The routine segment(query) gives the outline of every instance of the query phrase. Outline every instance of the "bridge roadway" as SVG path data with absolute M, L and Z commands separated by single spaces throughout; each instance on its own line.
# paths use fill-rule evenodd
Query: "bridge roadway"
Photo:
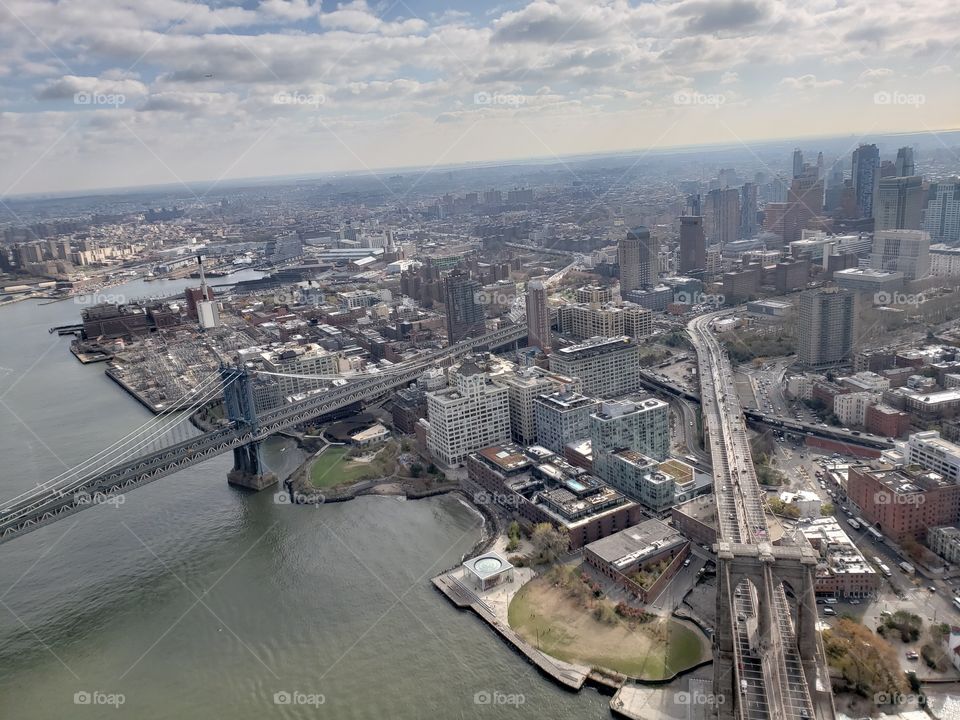
M 28 497 L 18 502 L 4 504 L 0 513 L 0 544 L 8 541 L 109 499 L 239 447 L 263 440 L 276 433 L 363 400 L 376 397 L 415 380 L 428 367 L 482 349 L 489 349 L 519 341 L 527 336 L 526 324 L 517 324 L 457 343 L 419 358 L 390 372 L 346 384 L 298 402 L 277 408 L 259 416 L 255 428 L 239 421 L 155 451 L 124 460 L 91 476 L 70 477 L 51 487 L 39 497 Z
M 713 466 L 718 535 L 718 573 L 729 573 L 734 559 L 753 555 L 762 587 L 756 587 L 746 580 L 739 580 L 734 589 L 729 578 L 720 577 L 718 592 L 718 625 L 728 623 L 732 633 L 733 659 L 729 668 L 722 667 L 718 658 L 716 671 L 732 673 L 734 681 L 728 684 L 740 694 L 735 707 L 720 707 L 721 716 L 746 720 L 806 720 L 816 717 L 832 717 L 832 702 L 825 713 L 819 700 L 815 708 L 808 686 L 810 661 L 803 663 L 797 644 L 796 634 L 783 584 L 776 579 L 772 566 L 777 562 L 797 562 L 811 551 L 798 547 L 774 547 L 770 541 L 761 492 L 755 475 L 748 438 L 729 360 L 710 329 L 710 323 L 718 313 L 695 318 L 688 327 L 698 358 L 702 406 Z M 761 607 L 760 597 L 772 599 L 767 607 Z M 715 692 L 722 692 L 723 684 L 715 682 Z M 724 591 L 733 595 L 721 600 L 719 594 Z M 824 660 L 821 647 L 819 662 Z M 726 610 L 730 617 L 721 617 Z

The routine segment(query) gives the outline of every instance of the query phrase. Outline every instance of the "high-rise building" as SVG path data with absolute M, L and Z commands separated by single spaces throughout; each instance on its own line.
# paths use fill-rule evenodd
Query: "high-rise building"
M 580 378 L 583 383 L 583 393 L 596 398 L 615 398 L 639 391 L 640 385 L 639 345 L 627 336 L 614 338 L 593 338 L 583 343 L 556 350 L 550 356 L 551 370 L 564 375 Z
M 618 243 L 618 260 L 621 294 L 640 288 L 640 266 L 641 240 L 633 234 L 628 232 Z
M 711 244 L 725 245 L 738 239 L 740 223 L 740 192 L 736 189 L 714 189 L 707 194 L 705 214 L 706 230 Z
M 875 144 L 861 145 L 852 153 L 852 179 L 857 211 L 861 217 L 869 218 L 873 216 L 873 203 L 880 177 L 880 163 L 879 150 Z
M 803 171 L 803 158 L 802 151 L 798 148 L 794 150 L 792 158 L 792 177 L 795 178 L 799 177 Z
M 917 176 L 908 176 L 904 177 L 886 177 L 879 180 L 874 206 L 874 231 L 893 229 L 919 229 L 921 225 L 922 210 L 924 198 L 922 177 Z
M 583 303 L 562 305 L 558 311 L 558 325 L 561 331 L 580 339 L 586 339 L 594 337 L 616 337 L 626 335 L 633 338 L 647 337 L 653 333 L 653 322 L 652 311 L 633 303 L 621 303 L 587 304 Z
M 689 215 L 680 217 L 679 248 L 679 272 L 683 275 L 706 271 L 706 240 L 702 216 Z
M 739 237 L 746 239 L 753 238 L 757 233 L 759 229 L 757 218 L 757 186 L 753 183 L 744 183 L 740 192 L 740 222 Z
M 454 270 L 447 276 L 445 284 L 445 295 L 448 342 L 452 344 L 466 338 L 482 335 L 485 331 L 485 308 L 476 300 L 482 286 L 478 281 L 471 278 L 468 272 L 458 268 Z
M 470 453 L 510 439 L 510 414 L 507 388 L 494 383 L 487 375 L 474 366 L 465 368 L 466 362 L 455 376 L 455 383 L 453 387 L 426 394 L 429 426 L 427 430 L 427 446 L 432 455 L 440 462 L 448 466 L 454 466 L 462 462 Z
M 912 147 L 903 147 L 898 149 L 895 165 L 895 172 L 897 177 L 904 177 L 913 176 L 915 172 L 914 152 Z
M 916 280 L 930 275 L 930 259 L 929 254 L 930 234 L 922 230 L 898 229 L 896 230 L 881 230 L 874 233 L 874 241 L 870 259 L 870 267 L 874 269 L 902 273 L 905 280 Z
M 786 203 L 767 203 L 764 228 L 780 236 L 784 244 L 800 240 L 804 229 L 807 229 L 813 219 L 818 216 L 823 206 L 823 181 L 817 178 L 816 171 L 809 168 L 791 181 Z
M 553 373 L 533 365 L 511 373 L 493 375 L 494 382 L 507 388 L 509 405 L 511 432 L 513 439 L 524 446 L 532 444 L 536 441 L 536 429 L 534 413 L 534 401 L 537 396 L 562 391 L 580 393 L 583 383 L 578 379 Z
M 839 161 L 835 161 L 826 172 L 825 179 L 824 209 L 829 212 L 835 211 L 841 207 L 845 185 L 843 168 Z
M 929 190 L 927 207 L 924 216 L 924 228 L 935 241 L 949 243 L 960 243 L 960 179 L 954 178 L 948 181 L 931 183 Z
M 853 291 L 837 288 L 827 288 L 807 291 L 800 294 L 797 336 L 798 340 L 797 356 L 800 362 L 808 368 L 828 367 L 852 361 L 856 337 L 856 295 Z
M 534 413 L 537 444 L 547 448 L 560 455 L 564 456 L 564 446 L 569 443 L 589 437 L 590 433 L 589 417 L 597 405 L 595 400 L 576 393 L 562 392 L 538 396 L 534 401 Z
M 656 461 L 665 459 L 669 452 L 669 404 L 661 400 L 649 398 L 638 402 L 624 401 L 603 402 L 589 417 L 591 445 L 594 474 L 629 496 L 656 510 L 663 510 L 673 504 L 675 485 L 672 481 L 667 482 L 656 473 Z
M 547 291 L 543 281 L 534 279 L 527 283 L 526 290 L 526 315 L 528 331 L 528 346 L 540 348 L 544 353 L 549 353 L 552 346 L 551 331 L 551 319 L 550 310 L 547 300 Z
M 621 294 L 640 288 L 655 285 L 658 277 L 659 247 L 657 240 L 651 236 L 650 230 L 642 225 L 629 230 L 618 244 L 618 259 L 620 270 Z

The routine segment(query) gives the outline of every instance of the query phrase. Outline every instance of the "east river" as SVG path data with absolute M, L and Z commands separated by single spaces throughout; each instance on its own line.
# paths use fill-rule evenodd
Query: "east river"
M 588 688 L 576 696 L 553 686 L 471 615 L 457 611 L 428 583 L 431 576 L 456 563 L 480 536 L 480 517 L 453 497 L 411 502 L 393 498 L 366 498 L 316 508 L 277 504 L 271 491 L 252 495 L 227 486 L 225 478 L 233 458 L 225 455 L 129 493 L 121 505 L 95 507 L 0 546 L 0 718 L 55 720 L 79 718 L 191 719 L 334 718 L 380 719 L 385 718 L 610 718 L 606 699 Z M 81 365 L 68 350 L 70 338 L 47 333 L 49 327 L 78 322 L 81 305 L 72 300 L 50 304 L 28 301 L 0 307 L 0 498 L 7 499 L 80 463 L 151 419 L 148 411 L 103 375 L 104 365 Z M 171 293 L 197 281 L 133 282 L 104 292 L 129 297 Z M 269 463 L 280 472 L 292 470 L 302 457 L 287 441 L 275 441 L 268 450 Z M 476 704 L 475 698 L 506 697 L 523 704 Z

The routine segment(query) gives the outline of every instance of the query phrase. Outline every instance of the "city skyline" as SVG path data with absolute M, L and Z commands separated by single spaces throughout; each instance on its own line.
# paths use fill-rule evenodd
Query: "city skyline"
M 738 0 L 702 6 L 699 0 L 631 6 L 625 3 L 512 2 L 486 10 L 455 2 L 438 15 L 423 3 L 315 3 L 279 0 L 222 7 L 183 2 L 104 5 L 95 13 L 79 4 L 28 0 L 3 5 L 6 76 L 0 77 L 6 165 L 0 172 L 0 196 L 248 178 L 514 160 L 713 144 L 741 144 L 788 137 L 945 130 L 955 124 L 960 97 L 944 90 L 956 79 L 956 50 L 949 32 L 959 12 L 945 2 L 912 9 L 871 4 L 829 8 L 813 3 L 787 8 L 784 3 Z M 807 108 L 827 104 L 831 112 L 810 114 Z

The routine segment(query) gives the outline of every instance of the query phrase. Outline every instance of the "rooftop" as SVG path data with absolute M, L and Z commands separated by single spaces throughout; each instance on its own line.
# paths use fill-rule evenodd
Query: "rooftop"
M 587 548 L 603 560 L 619 568 L 627 567 L 646 556 L 656 555 L 667 549 L 681 546 L 687 542 L 680 533 L 659 520 L 650 519 L 619 532 L 588 544 Z

